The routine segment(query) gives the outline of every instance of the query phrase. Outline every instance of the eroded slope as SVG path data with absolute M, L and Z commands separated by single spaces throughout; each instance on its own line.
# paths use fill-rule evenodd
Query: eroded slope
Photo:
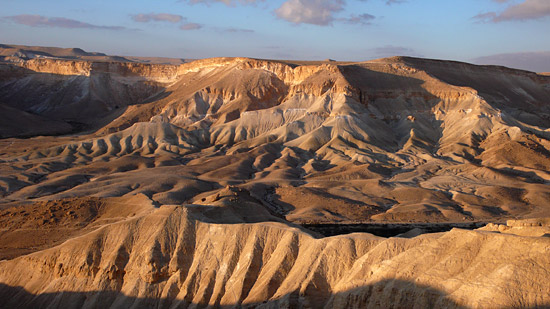
M 89 122 L 102 129 L 92 134 L 58 138 L 34 138 L 30 144 L 20 140 L 2 140 L 1 166 L 4 202 L 13 203 L 25 200 L 44 200 L 83 196 L 105 197 L 144 194 L 161 204 L 180 204 L 200 200 L 202 194 L 211 194 L 229 184 L 249 189 L 275 211 L 295 222 L 437 221 L 502 220 L 506 218 L 548 215 L 549 148 L 548 133 L 550 85 L 548 77 L 523 71 L 450 62 L 409 58 L 391 58 L 362 63 L 328 63 L 300 65 L 243 58 L 219 58 L 202 60 L 177 66 L 112 63 L 93 63 L 37 59 L 18 64 L 14 71 L 24 68 L 33 72 L 56 72 L 54 78 L 65 78 L 63 70 L 83 71 L 77 78 L 91 79 L 106 75 L 111 83 L 92 87 L 91 97 L 106 94 L 102 101 L 108 106 L 122 102 L 118 110 L 105 109 Z M 75 100 L 63 95 L 63 99 L 52 105 L 43 100 L 39 105 L 57 115 L 63 110 L 77 111 L 81 116 L 104 105 L 92 100 Z M 15 85 L 44 73 L 22 73 L 21 77 L 13 76 L 4 84 L 2 100 L 15 104 L 13 93 L 32 94 Z M 60 97 L 55 93 L 48 93 L 52 100 Z M 31 94 L 28 101 L 37 102 Z M 86 109 L 74 108 L 84 104 Z
M 38 59 L 1 65 L 0 100 L 12 114 L 24 115 L 29 122 L 44 121 L 59 124 L 58 132 L 8 125 L 10 134 L 47 134 L 80 130 L 77 123 L 86 124 L 87 133 L 0 140 L 0 235 L 0 287 L 0 307 L 54 307 L 65 308 L 98 307 L 309 307 L 313 308 L 374 307 L 540 307 L 549 305 L 550 233 L 546 217 L 549 213 L 549 117 L 550 79 L 542 75 L 509 69 L 409 58 L 392 58 L 362 63 L 289 63 L 238 58 L 218 58 L 173 66 Z M 417 229 L 403 235 L 410 238 L 384 238 L 362 233 L 323 238 L 292 223 L 410 222 L 495 222 L 531 216 L 473 231 L 454 229 L 450 232 L 420 235 Z
M 56 247 L 0 263 L 0 306 L 27 308 L 39 306 L 66 308 L 97 307 L 232 307 L 287 308 L 301 307 L 324 308 L 407 307 L 421 308 L 502 307 L 537 307 L 549 304 L 548 287 L 550 238 L 519 236 L 482 231 L 454 230 L 444 233 L 422 235 L 411 239 L 378 237 L 368 234 L 355 234 L 325 238 L 317 238 L 270 215 L 243 194 L 226 189 L 225 194 L 207 206 L 163 206 L 152 212 L 105 225 L 85 235 L 71 239 Z

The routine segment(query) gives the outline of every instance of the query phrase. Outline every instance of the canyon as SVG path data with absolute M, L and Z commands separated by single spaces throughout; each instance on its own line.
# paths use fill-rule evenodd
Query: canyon
M 326 308 L 403 307 L 541 307 L 550 305 L 550 204 L 550 76 L 496 66 L 480 66 L 460 62 L 404 57 L 394 57 L 362 62 L 268 60 L 245 58 L 216 58 L 196 60 L 158 60 L 116 57 L 73 49 L 49 49 L 1 45 L 0 54 L 0 308 L 153 307 L 157 308 L 196 307 Z M 352 226 L 399 227 L 400 231 L 387 237 L 349 230 Z M 445 231 L 430 231 L 436 225 L 449 226 Z M 331 227 L 328 236 L 320 231 L 323 226 Z

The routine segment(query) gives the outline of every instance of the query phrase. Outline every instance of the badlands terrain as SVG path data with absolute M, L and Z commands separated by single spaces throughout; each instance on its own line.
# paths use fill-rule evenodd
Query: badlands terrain
M 542 307 L 550 305 L 550 75 L 493 66 L 478 66 L 460 62 L 398 57 L 361 62 L 311 61 L 278 61 L 243 58 L 219 58 L 190 61 L 181 59 L 118 57 L 72 49 L 0 45 L 0 308 L 137 308 L 222 307 L 309 308 Z

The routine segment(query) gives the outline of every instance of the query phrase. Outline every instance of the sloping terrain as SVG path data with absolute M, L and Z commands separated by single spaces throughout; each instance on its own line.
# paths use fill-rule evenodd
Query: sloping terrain
M 58 246 L 0 263 L 0 307 L 34 308 L 45 306 L 58 308 L 107 307 L 133 308 L 150 307 L 176 308 L 183 307 L 232 307 L 289 308 L 299 307 L 322 308 L 383 308 L 541 307 L 550 303 L 547 280 L 550 262 L 550 237 L 515 236 L 512 231 L 521 224 L 514 222 L 511 227 L 497 226 L 492 230 L 508 230 L 504 233 L 455 229 L 449 232 L 423 235 L 413 238 L 382 238 L 367 234 L 354 234 L 324 238 L 318 238 L 269 215 L 260 205 L 255 205 L 246 194 L 226 189 L 218 201 L 206 206 L 162 206 L 154 211 L 105 224 L 89 233 L 69 240 Z M 524 235 L 532 228 L 527 224 L 521 230 Z
M 0 104 L 0 138 L 13 137 L 29 137 L 43 134 L 46 135 L 52 135 L 69 133 L 74 129 L 71 125 L 63 121 L 50 119 L 2 104 Z
M 58 130 L 53 126 L 43 126 L 60 133 L 68 129 L 63 123 L 78 124 L 89 133 L 57 138 L 34 138 L 30 144 L 25 140 L 3 139 L 1 158 L 2 181 L 0 188 L 5 203 L 86 196 L 111 197 L 143 193 L 159 204 L 178 204 L 195 202 L 204 193 L 210 194 L 229 184 L 249 189 L 274 210 L 294 222 L 437 221 L 497 221 L 509 218 L 550 215 L 548 182 L 550 165 L 549 118 L 550 79 L 537 74 L 498 67 L 483 67 L 460 63 L 410 58 L 392 58 L 353 64 L 325 63 L 305 65 L 239 58 L 204 59 L 179 66 L 120 63 L 99 63 L 36 59 L 19 64 L 4 64 L 0 99 L 7 108 L 58 123 Z M 41 130 L 25 130 L 27 124 L 22 120 L 18 134 L 24 135 Z
M 242 58 L 205 59 L 178 65 L 36 57 L 0 63 L 0 129 L 0 244 L 0 307 L 201 307 L 205 306 L 328 307 L 526 307 L 550 306 L 548 279 L 550 242 L 548 224 L 543 218 L 550 216 L 550 76 L 495 66 L 480 66 L 448 61 L 396 57 L 358 63 L 273 61 Z M 400 238 L 384 238 L 361 233 L 324 238 L 299 224 L 468 223 L 492 223 L 479 230 L 426 234 L 414 229 Z

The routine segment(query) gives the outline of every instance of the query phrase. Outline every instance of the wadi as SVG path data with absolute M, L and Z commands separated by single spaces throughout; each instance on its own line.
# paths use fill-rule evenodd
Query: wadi
M 111 56 L 79 50 L 0 44 L 0 308 L 513 308 L 542 308 L 550 304 L 550 75 L 496 66 L 483 66 L 460 62 L 408 57 L 392 57 L 362 62 L 265 60 L 248 58 L 170 59 Z

